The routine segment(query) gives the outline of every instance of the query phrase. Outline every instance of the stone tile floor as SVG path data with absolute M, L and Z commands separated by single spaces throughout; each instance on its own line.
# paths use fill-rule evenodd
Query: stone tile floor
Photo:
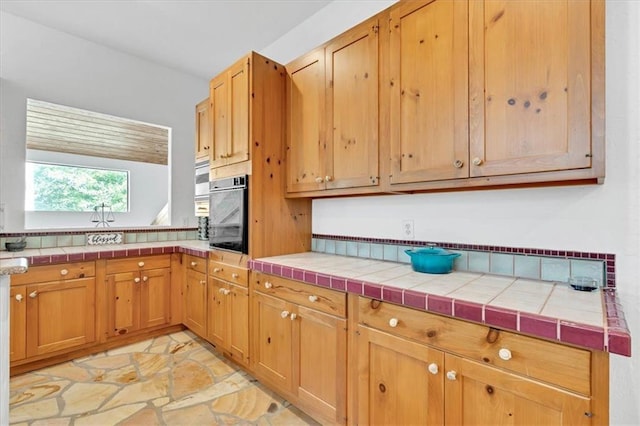
M 10 382 L 10 423 L 18 425 L 196 425 L 229 424 L 281 425 L 308 425 L 317 423 L 299 410 L 267 389 L 250 376 L 216 353 L 212 346 L 188 331 L 184 331 L 148 340 L 13 377 Z

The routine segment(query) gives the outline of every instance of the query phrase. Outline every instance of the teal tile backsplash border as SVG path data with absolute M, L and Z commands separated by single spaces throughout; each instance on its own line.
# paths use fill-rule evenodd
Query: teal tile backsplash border
M 560 282 L 567 282 L 572 277 L 588 277 L 596 280 L 599 286 L 611 288 L 615 287 L 615 254 L 578 252 L 554 250 L 472 245 L 452 243 L 390 240 L 313 234 L 311 251 L 406 263 L 411 263 L 404 250 L 433 244 L 461 254 L 454 262 L 453 270 L 486 273 L 491 274 Z

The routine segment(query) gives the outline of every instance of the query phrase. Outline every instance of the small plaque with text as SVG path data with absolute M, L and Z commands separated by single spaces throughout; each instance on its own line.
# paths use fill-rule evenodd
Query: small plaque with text
M 123 244 L 123 233 L 119 232 L 111 232 L 109 233 L 92 233 L 86 234 L 87 245 L 108 245 Z

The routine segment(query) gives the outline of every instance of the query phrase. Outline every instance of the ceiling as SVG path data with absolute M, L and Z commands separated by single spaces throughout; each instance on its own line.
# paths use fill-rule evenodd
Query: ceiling
M 95 0 L 0 0 L 0 10 L 102 45 L 208 80 L 250 50 L 261 51 L 333 0 Z

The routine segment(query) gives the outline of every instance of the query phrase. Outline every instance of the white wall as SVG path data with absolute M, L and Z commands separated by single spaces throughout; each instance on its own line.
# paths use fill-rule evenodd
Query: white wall
M 640 325 L 640 182 L 638 171 L 640 164 L 640 90 L 637 77 L 640 73 L 640 1 L 607 1 L 606 38 L 606 103 L 607 175 L 604 185 L 592 186 L 464 192 L 412 195 L 397 195 L 340 199 L 315 200 L 313 204 L 313 233 L 401 239 L 401 219 L 414 219 L 416 239 L 423 240 L 612 253 L 616 254 L 618 292 L 632 332 L 633 358 L 611 355 L 610 420 L 615 425 L 638 425 L 640 421 Z M 393 3 L 389 1 L 369 2 L 336 0 L 262 52 L 277 61 L 286 63 Z
M 196 225 L 193 205 L 194 119 L 194 106 L 208 95 L 208 81 L 169 69 L 0 11 L 0 203 L 5 203 L 4 228 L 0 232 L 21 232 L 24 228 L 24 192 L 25 130 L 26 97 L 80 108 L 165 126 L 172 128 L 172 142 L 170 159 L 171 175 L 172 226 Z M 148 187 L 157 183 L 150 179 L 145 182 Z

